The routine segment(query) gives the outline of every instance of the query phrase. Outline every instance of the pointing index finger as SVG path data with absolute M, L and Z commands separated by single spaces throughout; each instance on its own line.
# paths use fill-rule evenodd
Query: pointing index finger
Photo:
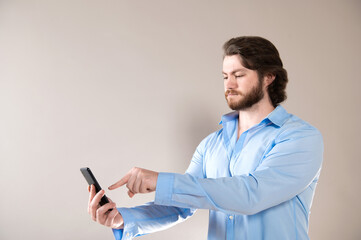
M 124 185 L 125 184 L 129 181 L 131 174 L 129 173 L 127 174 L 120 180 L 107 188 L 110 190 L 113 190 Z

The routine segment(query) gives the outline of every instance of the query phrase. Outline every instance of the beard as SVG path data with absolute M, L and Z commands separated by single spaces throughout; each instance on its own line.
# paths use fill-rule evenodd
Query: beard
M 258 81 L 258 85 L 252 88 L 249 93 L 244 94 L 241 92 L 234 90 L 227 90 L 225 93 L 225 97 L 228 104 L 231 109 L 237 111 L 244 110 L 250 108 L 255 104 L 259 102 L 264 96 L 264 94 L 262 88 L 262 81 Z M 236 101 L 228 100 L 227 96 L 231 93 L 232 94 L 236 94 L 242 96 L 241 100 Z

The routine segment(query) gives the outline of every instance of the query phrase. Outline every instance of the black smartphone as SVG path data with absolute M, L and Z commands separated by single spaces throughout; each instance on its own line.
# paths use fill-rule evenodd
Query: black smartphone
M 92 183 L 95 187 L 96 193 L 97 193 L 102 189 L 97 181 L 95 177 L 90 169 L 90 168 L 87 167 L 79 169 L 85 178 L 89 185 L 92 185 Z M 99 204 L 102 206 L 107 203 L 109 203 L 109 202 L 108 198 L 104 195 L 101 199 Z

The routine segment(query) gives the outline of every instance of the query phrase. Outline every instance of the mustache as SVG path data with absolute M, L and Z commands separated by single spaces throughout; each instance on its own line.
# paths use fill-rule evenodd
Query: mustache
M 233 94 L 232 95 L 234 94 L 243 96 L 241 95 L 244 95 L 240 92 L 235 90 L 226 90 L 225 95 L 227 98 L 229 94 Z

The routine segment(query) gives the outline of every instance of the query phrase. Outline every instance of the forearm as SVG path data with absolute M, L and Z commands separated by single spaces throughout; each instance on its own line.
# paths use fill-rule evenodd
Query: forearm
M 160 173 L 159 178 L 165 185 L 159 184 L 159 190 L 156 191 L 155 204 L 188 208 L 194 208 L 216 210 L 231 214 L 240 214 L 251 215 L 290 199 L 304 190 L 307 186 L 306 182 L 299 181 L 295 183 L 290 183 L 288 179 L 277 176 L 272 177 L 267 172 L 267 180 L 261 175 L 256 176 L 250 175 L 245 175 L 230 177 L 213 179 L 195 178 L 193 176 L 186 174 L 185 175 L 168 173 Z
M 161 205 L 174 206 L 186 208 L 196 208 L 216 210 L 231 214 L 253 214 L 279 204 L 292 198 L 304 191 L 310 185 L 312 181 L 317 180 L 321 168 L 323 156 L 323 148 L 322 137 L 317 131 L 309 131 L 301 135 L 289 134 L 285 133 L 276 140 L 274 145 L 269 151 L 265 153 L 258 167 L 253 171 L 247 174 L 234 175 L 230 177 L 210 178 L 203 178 L 202 175 L 189 174 L 159 173 L 156 191 L 155 203 Z M 201 164 L 193 164 L 199 168 Z
M 117 208 L 123 217 L 124 221 L 124 229 L 118 230 L 113 229 L 113 231 L 115 238 L 120 240 L 131 239 L 135 237 L 163 230 L 168 228 L 184 220 L 190 216 L 194 213 L 194 209 L 182 208 L 167 206 L 156 205 L 152 202 L 143 205 L 132 208 Z

